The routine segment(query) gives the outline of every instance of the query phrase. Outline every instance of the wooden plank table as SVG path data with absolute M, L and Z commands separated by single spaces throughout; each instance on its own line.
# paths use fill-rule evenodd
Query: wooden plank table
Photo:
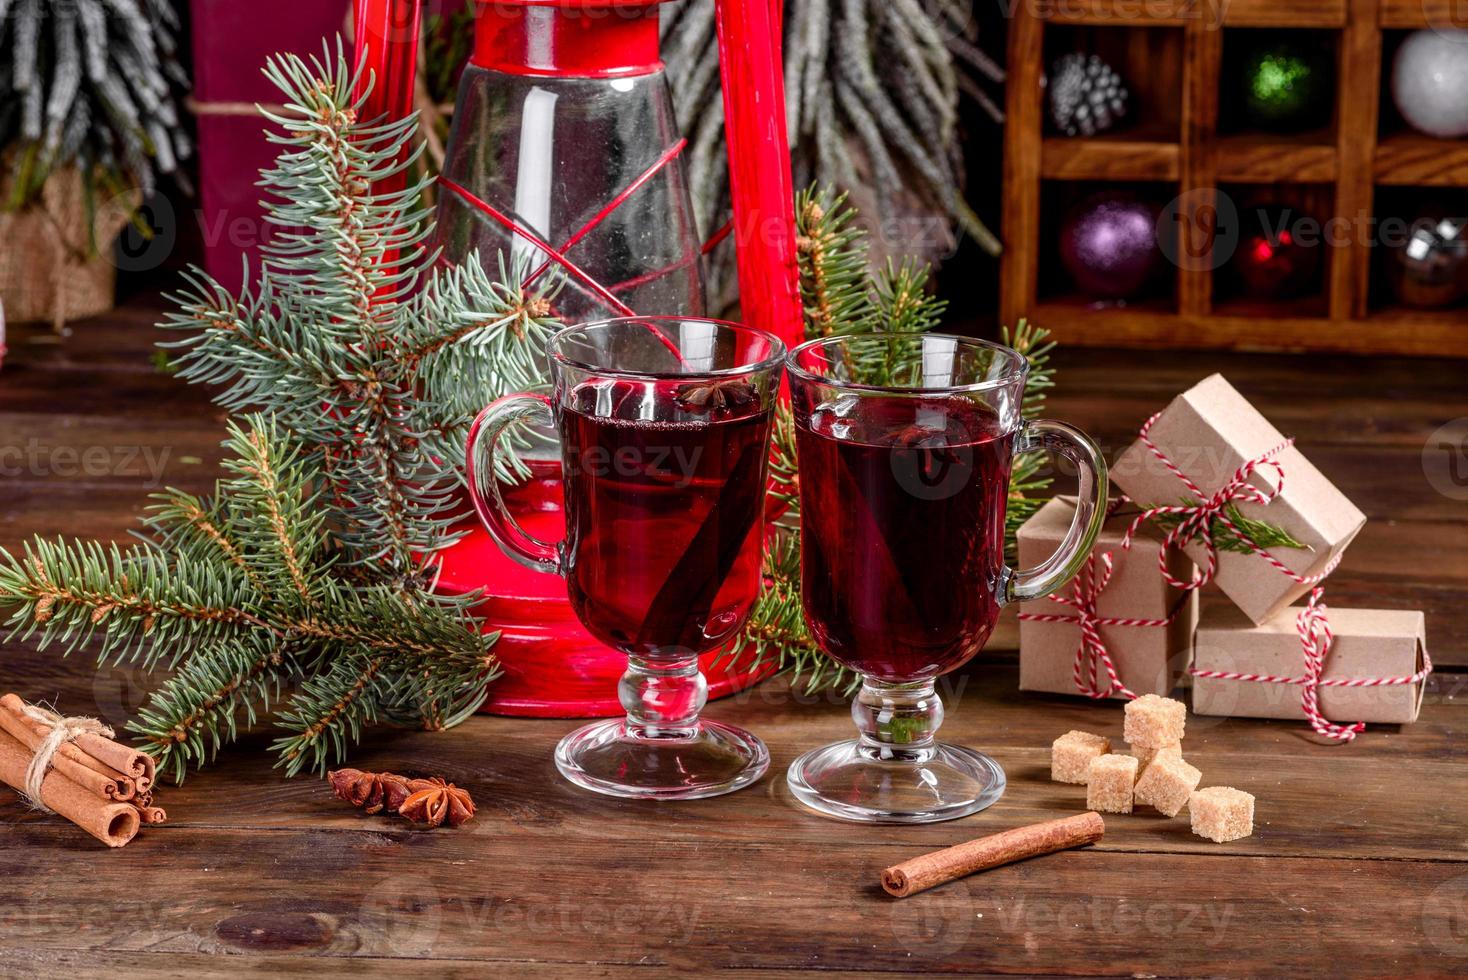
M 1430 432 L 1468 413 L 1464 364 L 1444 361 L 1086 351 L 1061 352 L 1052 413 L 1092 430 L 1114 455 L 1145 416 L 1205 373 L 1221 369 L 1372 517 L 1330 586 L 1334 603 L 1426 608 L 1436 674 L 1417 725 L 1372 727 L 1351 746 L 1320 746 L 1303 725 L 1192 717 L 1187 749 L 1209 783 L 1246 787 L 1259 798 L 1255 836 L 1220 846 L 1190 835 L 1185 817 L 1113 816 L 1100 846 L 1003 868 L 898 903 L 876 887 L 880 868 L 939 846 L 1083 808 L 1083 790 L 1048 781 L 1047 743 L 1070 727 L 1119 732 L 1120 707 L 1017 693 L 1014 654 L 996 650 L 945 682 L 945 738 L 990 750 L 1009 772 L 1009 792 L 992 810 L 951 824 L 906 828 L 856 826 L 819 818 L 791 802 L 782 773 L 798 752 L 851 733 L 840 699 L 794 693 L 779 679 L 709 707 L 708 716 L 748 726 L 769 741 L 772 775 L 743 794 L 686 804 L 646 805 L 581 793 L 556 777 L 550 750 L 573 723 L 479 717 L 450 733 L 374 734 L 353 759 L 364 768 L 433 771 L 473 790 L 480 815 L 460 831 L 418 832 L 335 803 L 321 780 L 279 777 L 260 733 L 162 798 L 172 820 L 113 853 L 58 819 L 36 816 L 0 789 L 0 869 L 10 897 L 0 905 L 2 972 L 42 977 L 129 970 L 163 977 L 281 971 L 353 976 L 369 971 L 594 976 L 736 968 L 758 975 L 814 970 L 1053 974 L 1439 974 L 1468 972 L 1468 748 L 1465 744 L 1468 576 L 1467 489 L 1426 478 L 1421 455 Z M 85 325 L 62 347 L 31 331 L 15 331 L 0 379 L 0 546 L 12 547 L 32 533 L 122 538 L 148 490 L 162 482 L 205 491 L 214 476 L 222 421 L 203 393 L 158 373 L 147 360 L 158 305 L 146 302 Z M 139 704 L 150 679 L 134 671 L 37 653 L 13 642 L 0 654 L 0 687 L 119 723 Z

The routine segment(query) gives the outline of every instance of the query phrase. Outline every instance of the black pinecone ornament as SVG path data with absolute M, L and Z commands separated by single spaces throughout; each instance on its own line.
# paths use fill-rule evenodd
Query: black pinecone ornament
M 1117 72 L 1095 54 L 1071 53 L 1061 57 L 1054 63 L 1048 83 L 1048 101 L 1051 120 L 1058 131 L 1068 136 L 1092 136 L 1109 130 L 1125 117 L 1129 94 Z

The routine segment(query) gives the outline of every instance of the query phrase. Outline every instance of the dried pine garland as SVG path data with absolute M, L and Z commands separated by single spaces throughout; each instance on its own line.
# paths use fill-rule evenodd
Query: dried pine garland
M 951 226 L 977 239 L 990 253 L 998 253 L 999 242 L 966 204 L 962 190 L 963 161 L 958 138 L 960 95 L 975 99 L 997 123 L 1003 115 L 981 85 L 1003 83 L 1004 71 L 976 46 L 976 26 L 967 0 L 786 0 L 783 47 L 788 128 L 796 186 L 833 185 L 862 196 L 870 228 L 893 229 L 912 219 L 941 218 L 945 231 L 923 243 L 873 240 L 873 259 L 925 250 L 934 255 L 951 245 Z M 662 22 L 663 50 L 678 115 L 690 143 L 686 157 L 697 217 L 706 234 L 725 222 L 730 210 L 714 8 L 712 0 L 684 0 L 665 9 Z M 734 290 L 728 251 L 708 270 L 714 305 L 726 305 Z
M 114 194 L 135 186 L 150 194 L 158 173 L 176 174 L 179 161 L 190 156 L 193 147 L 179 120 L 178 97 L 189 84 L 177 55 L 178 15 L 169 0 L 0 0 L 0 148 L 11 152 L 3 206 L 10 211 L 32 203 L 52 172 L 75 163 L 105 191 Z

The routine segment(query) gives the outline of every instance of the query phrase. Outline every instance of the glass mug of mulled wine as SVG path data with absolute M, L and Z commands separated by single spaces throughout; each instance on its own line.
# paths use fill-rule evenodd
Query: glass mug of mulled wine
M 786 359 L 795 415 L 800 484 L 802 595 L 807 626 L 822 650 L 863 678 L 852 708 L 860 737 L 810 751 L 791 764 L 787 781 L 798 800 L 825 814 L 858 821 L 914 823 L 952 819 L 983 809 L 1001 797 L 1007 780 L 1001 767 L 984 753 L 934 740 L 944 714 L 934 680 L 971 660 L 984 647 L 1003 605 L 1046 596 L 1068 581 L 1086 560 L 1104 519 L 1107 472 L 1100 450 L 1083 432 L 1059 422 L 1027 420 L 1021 415 L 1029 362 L 1011 348 L 974 339 L 934 334 L 879 334 L 814 340 L 796 347 Z M 1056 453 L 1077 467 L 1079 505 L 1072 525 L 1057 552 L 1035 569 L 1013 570 L 1005 565 L 1006 509 L 1013 456 L 1041 450 Z
M 467 448 L 470 497 L 482 521 L 506 555 L 529 568 L 563 576 L 575 615 L 593 636 L 629 657 L 618 695 L 627 717 L 595 722 L 566 735 L 555 752 L 557 767 L 574 784 L 613 796 L 685 800 L 730 792 L 755 782 L 768 769 L 769 755 L 761 740 L 737 728 L 699 719 L 708 692 L 698 657 L 726 644 L 743 628 L 760 588 L 769 443 L 786 348 L 770 333 L 730 323 L 691 317 L 628 317 L 563 328 L 548 341 L 552 393 L 509 395 L 486 408 L 472 425 Z M 511 467 L 503 446 L 515 423 L 550 421 L 560 433 L 567 537 L 554 545 L 528 535 L 505 508 L 497 478 Z

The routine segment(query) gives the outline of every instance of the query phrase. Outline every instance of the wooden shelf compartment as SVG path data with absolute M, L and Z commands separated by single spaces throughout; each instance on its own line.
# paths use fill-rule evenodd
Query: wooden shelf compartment
M 1378 141 L 1375 153 L 1374 174 L 1376 183 L 1388 185 L 1459 187 L 1468 185 L 1468 140 L 1448 140 L 1412 132 L 1396 132 Z
M 1114 139 L 1086 139 L 1063 137 L 1046 137 L 1042 143 L 1041 176 L 1047 179 L 1076 180 L 1111 180 L 1176 181 L 1179 176 L 1180 146 L 1174 142 Z
M 1298 318 L 1209 314 L 1191 315 L 1127 308 L 1099 309 L 1061 301 L 1033 306 L 1032 320 L 1050 329 L 1055 340 L 1065 346 L 1140 346 L 1154 348 L 1298 351 L 1468 357 L 1468 313 L 1457 311 L 1381 311 L 1362 320 L 1348 321 L 1326 318 Z
M 1416 29 L 1432 27 L 1447 29 L 1468 29 L 1468 9 L 1458 0 L 1380 0 L 1379 22 L 1381 27 L 1389 29 Z
M 1218 180 L 1239 183 L 1274 183 L 1278 182 L 1323 183 L 1336 181 L 1338 174 L 1338 150 L 1326 130 L 1294 137 L 1237 133 L 1217 138 L 1216 172 Z

